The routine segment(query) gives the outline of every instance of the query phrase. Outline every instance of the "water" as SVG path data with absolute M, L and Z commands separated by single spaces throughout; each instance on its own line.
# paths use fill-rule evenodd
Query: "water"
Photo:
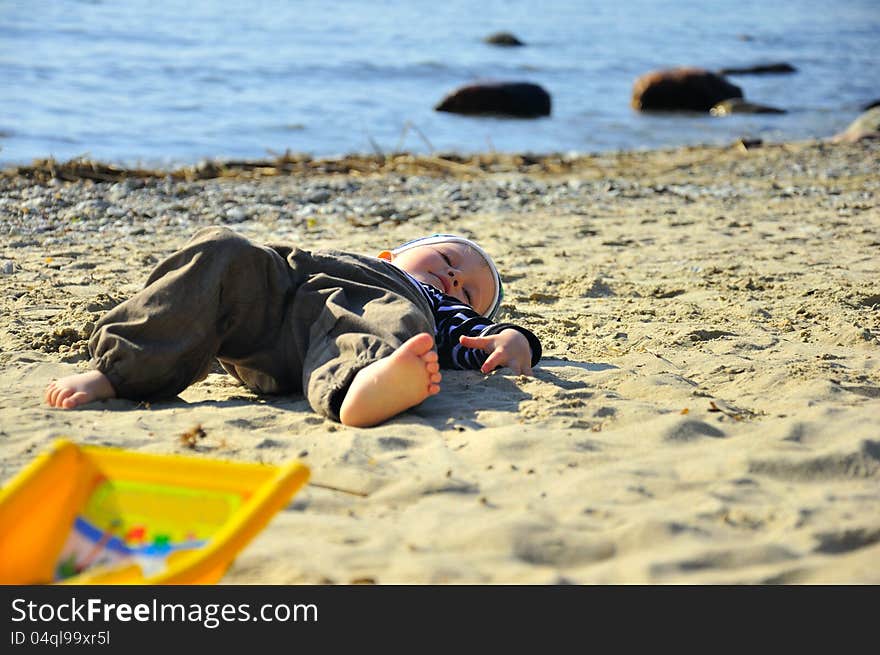
M 0 164 L 24 163 L 50 155 L 62 160 L 78 156 L 131 165 L 179 165 L 210 158 L 263 158 L 287 150 L 321 156 L 395 150 L 428 151 L 587 152 L 729 142 L 742 136 L 777 141 L 827 137 L 848 126 L 867 102 L 880 98 L 880 0 L 727 0 L 625 0 L 598 2 L 567 0 L 443 0 L 321 0 L 237 2 L 233 0 L 0 0 Z M 787 61 L 800 71 L 792 75 L 730 77 L 751 101 L 787 109 L 788 114 L 717 117 L 697 115 L 643 115 L 629 109 L 633 79 L 652 69 L 693 64 L 710 69 Z M 436 112 L 432 108 L 450 90 L 478 79 L 529 81 L 545 86 L 554 100 L 552 117 L 533 120 L 465 117 Z M 523 48 L 499 48 L 482 43 L 482 37 L 499 30 L 511 31 L 529 44 Z

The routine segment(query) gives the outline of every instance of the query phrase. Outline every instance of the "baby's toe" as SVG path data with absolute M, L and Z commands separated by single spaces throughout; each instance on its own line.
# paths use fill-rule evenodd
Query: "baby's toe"
M 47 403 L 52 406 L 56 406 L 59 396 L 62 392 L 64 390 L 53 383 L 47 391 L 46 398 Z
M 64 398 L 61 402 L 62 407 L 66 409 L 72 409 L 83 403 L 87 401 L 87 394 L 84 392 L 76 392 L 68 397 Z
M 75 394 L 74 390 L 65 388 L 60 390 L 58 394 L 56 394 L 53 405 L 57 407 L 61 406 L 65 406 L 65 401 Z

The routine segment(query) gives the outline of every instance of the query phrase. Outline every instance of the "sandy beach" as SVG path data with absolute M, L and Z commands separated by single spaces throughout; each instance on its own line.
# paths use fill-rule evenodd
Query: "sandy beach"
M 141 451 L 273 463 L 299 458 L 311 468 L 312 480 L 239 556 L 221 582 L 241 584 L 405 583 L 645 584 L 880 583 L 880 141 L 849 144 L 810 142 L 613 153 L 569 158 L 516 156 L 351 158 L 341 161 L 291 160 L 266 166 L 200 167 L 186 173 L 141 177 L 106 169 L 23 169 L 0 177 L 0 485 L 59 437 Z M 532 378 L 446 370 L 441 393 L 379 428 L 353 429 L 322 419 L 300 398 L 257 397 L 219 369 L 175 400 L 147 405 L 118 399 L 67 412 L 42 405 L 42 390 L 53 378 L 86 368 L 86 342 L 97 317 L 141 287 L 154 264 L 181 246 L 200 226 L 226 224 L 253 239 L 373 253 L 426 233 L 451 232 L 474 238 L 494 255 L 507 292 L 500 317 L 530 327 L 543 341 L 544 358 Z M 206 435 L 191 449 L 180 436 L 199 424 Z

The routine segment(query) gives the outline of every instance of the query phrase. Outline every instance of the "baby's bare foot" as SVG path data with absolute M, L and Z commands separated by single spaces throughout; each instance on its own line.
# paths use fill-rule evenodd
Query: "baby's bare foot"
M 71 409 L 83 404 L 99 400 L 115 397 L 115 392 L 108 378 L 101 371 L 94 370 L 85 373 L 68 376 L 52 382 L 47 387 L 44 393 L 44 400 L 49 406 L 66 409 Z
M 409 339 L 390 355 L 369 365 L 357 373 L 343 400 L 340 411 L 340 419 L 343 424 L 356 427 L 367 427 L 376 425 L 420 403 L 429 396 L 438 393 L 441 379 L 437 353 L 432 349 L 434 345 L 433 337 L 427 333 L 421 333 Z

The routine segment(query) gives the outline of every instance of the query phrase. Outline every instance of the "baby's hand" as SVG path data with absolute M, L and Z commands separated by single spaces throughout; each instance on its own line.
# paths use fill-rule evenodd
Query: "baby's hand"
M 483 337 L 460 336 L 460 344 L 469 348 L 479 349 L 490 354 L 480 369 L 482 373 L 487 374 L 496 368 L 506 366 L 518 375 L 522 374 L 531 376 L 533 374 L 531 366 L 532 354 L 528 340 L 519 330 L 509 329 L 504 329 L 500 333 Z

